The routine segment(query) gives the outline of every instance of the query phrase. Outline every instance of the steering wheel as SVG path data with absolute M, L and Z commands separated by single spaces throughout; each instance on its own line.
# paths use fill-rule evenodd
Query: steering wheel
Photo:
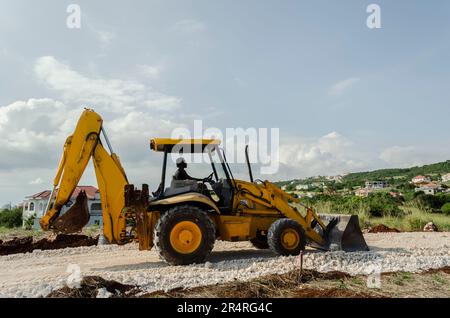
M 203 179 L 203 183 L 207 182 L 211 184 L 213 184 L 216 182 L 213 180 L 214 172 L 211 173 L 211 174 Z

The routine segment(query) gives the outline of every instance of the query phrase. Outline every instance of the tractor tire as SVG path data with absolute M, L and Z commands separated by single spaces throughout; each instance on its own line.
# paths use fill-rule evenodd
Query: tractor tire
M 285 218 L 275 221 L 270 227 L 268 233 L 268 244 L 270 249 L 276 254 L 284 256 L 299 255 L 301 251 L 305 249 L 306 239 L 303 228 L 294 220 Z
M 250 240 L 250 241 L 255 248 L 260 249 L 268 249 L 269 247 L 267 239 L 267 236 L 262 236 L 260 235 L 256 237 Z
M 197 207 L 189 205 L 180 205 L 172 208 L 161 215 L 155 227 L 154 234 L 154 245 L 161 259 L 172 265 L 185 265 L 195 263 L 202 263 L 210 253 L 213 248 L 215 241 L 215 228 L 214 224 L 206 212 Z

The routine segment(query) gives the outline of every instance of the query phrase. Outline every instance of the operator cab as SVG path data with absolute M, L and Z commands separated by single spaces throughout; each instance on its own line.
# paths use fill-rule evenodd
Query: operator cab
M 193 192 L 202 194 L 211 199 L 222 213 L 226 213 L 231 210 L 233 195 L 233 189 L 234 179 L 225 157 L 223 149 L 219 147 L 221 141 L 210 139 L 152 139 L 151 144 L 151 150 L 163 152 L 164 154 L 161 181 L 158 190 L 153 193 L 154 197 L 158 200 Z M 201 158 L 200 162 L 190 163 L 186 158 L 192 157 Z M 205 171 L 209 174 L 205 177 L 197 177 L 202 174 L 205 175 Z M 166 178 L 166 176 L 171 176 L 171 178 Z

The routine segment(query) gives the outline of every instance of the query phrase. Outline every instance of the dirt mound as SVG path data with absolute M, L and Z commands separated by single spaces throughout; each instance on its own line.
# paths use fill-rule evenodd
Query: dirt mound
M 98 240 L 98 236 L 93 238 L 85 235 L 73 235 L 59 234 L 53 237 L 46 238 L 33 242 L 33 237 L 14 238 L 11 240 L 6 242 L 0 241 L 0 255 L 5 255 L 23 253 L 31 252 L 36 249 L 40 250 L 63 249 L 61 248 L 88 246 L 97 245 Z
M 375 226 L 370 229 L 369 229 L 368 233 L 389 233 L 387 232 L 394 233 L 400 233 L 401 231 L 395 228 L 390 228 L 385 225 L 381 224 L 376 226 Z
M 94 298 L 101 297 L 102 294 L 108 297 L 116 298 L 121 297 L 130 297 L 141 291 L 134 286 L 130 285 L 125 285 L 115 281 L 106 280 L 98 276 L 87 276 L 82 279 L 79 288 L 71 288 L 66 286 L 57 290 L 55 290 L 45 297 L 50 298 Z

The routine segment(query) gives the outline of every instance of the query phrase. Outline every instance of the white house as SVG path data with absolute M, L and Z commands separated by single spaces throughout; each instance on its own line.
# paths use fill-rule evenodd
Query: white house
M 430 178 L 426 176 L 420 175 L 413 177 L 411 181 L 414 184 L 428 183 L 431 182 Z
M 439 192 L 442 192 L 443 190 L 440 185 L 433 183 L 427 183 L 429 184 L 424 184 L 419 187 L 415 188 L 415 192 L 419 192 L 421 191 L 425 193 L 425 194 L 434 195 Z
M 368 196 L 371 191 L 367 188 L 362 188 L 360 189 L 359 189 L 355 191 L 355 195 L 359 197 L 368 197 Z
M 90 215 L 90 219 L 88 225 L 102 225 L 102 212 L 100 196 L 98 189 L 92 186 L 78 186 L 74 191 L 70 200 L 63 208 L 60 213 L 64 214 L 74 203 L 76 198 L 81 191 L 85 191 L 88 199 L 88 206 Z M 49 190 L 45 190 L 38 193 L 25 197 L 22 207 L 23 211 L 22 214 L 24 222 L 31 216 L 35 216 L 34 227 L 39 229 L 39 221 L 42 217 L 49 199 L 51 191 Z
M 442 175 L 441 180 L 442 178 L 442 182 L 446 182 L 450 181 L 450 173 L 446 173 L 448 174 Z

